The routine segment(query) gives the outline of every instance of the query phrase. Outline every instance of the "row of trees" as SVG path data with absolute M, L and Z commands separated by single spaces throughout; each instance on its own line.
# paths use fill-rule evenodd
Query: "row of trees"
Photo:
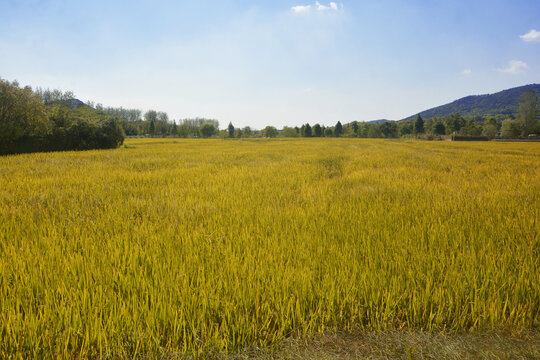
M 124 133 L 118 119 L 97 111 L 83 104 L 74 98 L 72 93 L 37 89 L 35 92 L 29 87 L 21 88 L 17 82 L 10 82 L 0 79 L 0 154 L 8 154 L 43 151 L 82 150 L 104 148 L 114 148 L 123 143 Z
M 454 134 L 466 136 L 485 136 L 491 138 L 498 136 L 516 137 L 539 132 L 537 118 L 533 109 L 537 109 L 538 100 L 535 91 L 528 90 L 523 93 L 519 107 L 519 112 L 516 118 L 506 115 L 489 116 L 485 117 L 471 116 L 464 117 L 457 113 L 440 117 L 434 117 L 424 120 L 419 114 L 415 120 L 407 121 L 354 122 L 343 124 L 338 121 L 335 126 L 326 126 L 318 124 L 311 125 L 307 123 L 299 127 L 283 127 L 280 131 L 271 125 L 261 130 L 252 129 L 251 127 L 237 128 L 231 123 L 223 130 L 219 130 L 219 124 L 218 120 L 200 118 L 171 121 L 167 113 L 151 110 L 143 113 L 142 110 L 107 107 L 90 102 L 86 103 L 108 115 L 121 119 L 120 124 L 127 136 L 178 137 L 201 137 L 240 138 L 263 137 L 338 137 L 383 138 L 414 137 L 428 138 L 432 136 L 450 135 Z M 50 94 L 47 96 L 59 100 Z
M 407 121 L 354 122 L 343 124 L 339 121 L 333 126 L 303 124 L 301 127 L 283 127 L 280 131 L 271 125 L 261 130 L 256 130 L 249 127 L 237 128 L 230 122 L 226 129 L 220 130 L 218 120 L 201 118 L 171 121 L 167 113 L 154 110 L 143 112 L 137 109 L 130 109 L 107 107 L 91 102 L 84 103 L 74 97 L 74 93 L 55 90 L 32 89 L 28 87 L 21 88 L 17 82 L 10 82 L 0 79 L 0 154 L 5 154 L 40 151 L 77 150 L 118 147 L 124 141 L 124 136 L 181 137 L 219 137 L 223 138 L 278 137 L 349 137 L 372 138 L 423 137 L 446 135 L 485 136 L 491 138 L 498 136 L 511 137 L 522 137 L 532 133 L 540 134 L 540 122 L 538 118 L 538 96 L 533 90 L 526 90 L 521 97 L 517 116 L 513 117 L 502 115 L 482 117 L 463 117 L 458 114 L 453 114 L 442 117 L 434 117 L 424 120 L 419 114 L 415 120 Z
M 534 91 L 526 90 L 521 97 L 517 116 L 502 115 L 481 117 L 477 116 L 468 116 L 464 117 L 457 113 L 439 117 L 435 117 L 425 120 L 419 115 L 413 121 L 397 121 L 361 122 L 354 121 L 343 125 L 338 121 L 334 127 L 327 127 L 319 124 L 311 125 L 307 123 L 299 127 L 284 127 L 280 130 L 270 125 L 260 131 L 254 130 L 248 127 L 242 129 L 236 128 L 230 122 L 226 130 L 218 131 L 216 125 L 213 132 L 208 132 L 204 137 L 215 136 L 226 138 L 265 137 L 337 137 L 382 138 L 414 137 L 427 138 L 434 136 L 456 135 L 476 137 L 483 136 L 488 138 L 503 137 L 523 137 L 533 133 L 540 134 L 540 122 L 538 118 L 538 97 Z

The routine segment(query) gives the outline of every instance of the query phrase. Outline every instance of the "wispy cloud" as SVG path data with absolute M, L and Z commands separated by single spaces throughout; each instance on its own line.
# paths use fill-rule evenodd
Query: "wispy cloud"
M 309 12 L 313 9 L 320 12 L 331 11 L 338 11 L 339 9 L 338 4 L 335 2 L 331 2 L 327 5 L 322 4 L 318 1 L 316 1 L 314 5 L 299 5 L 291 7 L 291 11 L 295 13 L 305 13 Z
M 334 2 L 329 2 L 331 3 L 327 6 L 320 4 L 317 0 L 315 4 L 316 6 L 318 11 L 323 11 L 332 10 L 337 11 L 338 9 L 338 7 L 336 3 Z
M 498 70 L 505 73 L 514 74 L 518 74 L 524 72 L 528 67 L 528 66 L 525 62 L 518 60 L 511 60 L 507 68 L 500 69 Z
M 540 31 L 539 31 L 532 29 L 527 33 L 523 35 L 520 36 L 521 39 L 526 42 L 540 42 Z
M 464 75 L 468 75 L 472 74 L 472 70 L 469 68 L 465 69 L 462 71 L 463 76 Z

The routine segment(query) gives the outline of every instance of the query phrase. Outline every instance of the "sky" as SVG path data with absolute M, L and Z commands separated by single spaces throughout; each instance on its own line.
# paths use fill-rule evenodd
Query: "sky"
M 230 0 L 163 1 L 141 0 L 120 1 L 38 0 L 0 0 L 0 77 L 23 85 L 72 91 L 83 101 L 90 100 L 109 106 L 165 111 L 171 119 L 202 117 L 217 119 L 223 129 L 231 121 L 235 127 L 298 126 L 304 123 L 333 125 L 337 122 L 368 121 L 382 118 L 397 120 L 468 95 L 492 93 L 516 86 L 540 82 L 540 0 L 418 0 L 336 1 L 286 0 L 264 1 Z

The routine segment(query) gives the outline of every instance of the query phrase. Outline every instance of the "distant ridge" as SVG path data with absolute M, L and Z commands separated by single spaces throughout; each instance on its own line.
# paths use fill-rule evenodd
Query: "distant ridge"
M 378 120 L 373 120 L 367 122 L 369 123 L 379 123 L 389 121 L 388 119 L 380 119 Z
M 501 115 L 513 115 L 517 113 L 519 100 L 522 93 L 527 89 L 531 89 L 540 95 L 540 84 L 532 84 L 504 90 L 493 94 L 478 95 L 468 96 L 457 100 L 448 104 L 425 110 L 419 113 L 425 120 L 434 117 L 443 117 L 455 113 L 459 113 L 463 116 L 476 116 Z M 410 120 L 415 118 L 418 114 L 414 114 L 402 120 Z

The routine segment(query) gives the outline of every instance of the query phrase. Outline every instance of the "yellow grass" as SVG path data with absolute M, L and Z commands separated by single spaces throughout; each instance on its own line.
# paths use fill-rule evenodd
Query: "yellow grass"
M 344 139 L 272 140 L 237 141 L 138 139 L 117 150 L 40 154 L 0 157 L 0 358 L 175 356 L 181 354 L 203 354 L 271 344 L 283 338 L 331 331 L 395 329 L 442 330 L 528 329 L 540 326 L 540 143 L 492 143 L 411 142 Z

